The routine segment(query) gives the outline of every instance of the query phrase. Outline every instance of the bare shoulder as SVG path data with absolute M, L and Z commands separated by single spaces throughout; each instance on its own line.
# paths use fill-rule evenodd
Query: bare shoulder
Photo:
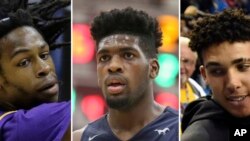
M 73 141 L 80 141 L 81 139 L 81 137 L 87 126 L 87 125 L 82 128 L 73 132 Z

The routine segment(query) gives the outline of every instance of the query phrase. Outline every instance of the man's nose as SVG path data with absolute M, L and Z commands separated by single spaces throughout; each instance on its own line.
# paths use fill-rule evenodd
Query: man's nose
M 38 77 L 43 77 L 47 75 L 48 75 L 51 69 L 51 68 L 47 61 L 42 59 L 39 59 L 38 62 L 37 66 L 36 77 L 40 78 Z
M 242 84 L 241 80 L 240 75 L 237 71 L 231 70 L 230 69 L 227 73 L 227 77 L 226 81 L 227 85 L 226 84 L 227 89 L 231 92 L 233 92 L 238 89 L 241 88 Z
M 119 56 L 113 56 L 111 60 L 110 61 L 108 68 L 108 72 L 112 73 L 115 72 L 122 72 L 123 71 L 122 66 L 123 65 L 121 60 Z

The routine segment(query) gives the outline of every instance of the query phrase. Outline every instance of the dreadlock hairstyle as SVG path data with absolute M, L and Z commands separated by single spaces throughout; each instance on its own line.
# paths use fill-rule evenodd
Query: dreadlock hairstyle
M 34 3 L 28 3 L 28 0 L 1 0 L 0 3 L 0 38 L 4 37 L 7 34 L 16 28 L 22 26 L 31 26 L 38 30 L 45 40 L 49 45 L 51 50 L 52 50 L 58 47 L 67 46 L 71 44 L 69 43 L 55 43 L 56 40 L 67 28 L 70 29 L 70 17 L 55 17 L 54 13 L 58 11 L 58 10 L 67 6 L 70 4 L 70 0 L 44 0 L 40 2 Z
M 157 52 L 157 48 L 162 44 L 161 42 L 162 34 L 159 28 L 159 26 L 157 20 L 151 17 L 146 13 L 142 11 L 138 11 L 133 9 L 130 7 L 120 10 L 118 9 L 114 9 L 108 12 L 101 12 L 100 16 L 95 17 L 91 26 L 91 32 L 92 36 L 96 42 L 97 47 L 101 39 L 112 34 L 129 34 L 139 36 L 140 43 L 144 52 L 146 56 L 150 58 L 155 57 L 156 59 Z
M 228 43 L 239 42 L 250 41 L 250 17 L 246 16 L 243 11 L 244 10 L 236 9 L 228 9 L 224 11 L 223 12 L 216 15 L 207 16 L 197 23 L 197 25 L 192 32 L 191 36 L 191 40 L 189 45 L 193 51 L 197 51 L 200 62 L 203 63 L 202 56 L 202 52 L 206 50 L 208 48 L 213 45 L 217 45 L 223 42 L 230 42 Z

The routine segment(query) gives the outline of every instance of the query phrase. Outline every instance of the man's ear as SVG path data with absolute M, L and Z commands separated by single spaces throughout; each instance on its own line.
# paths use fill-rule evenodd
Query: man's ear
M 153 58 L 149 60 L 149 77 L 152 79 L 156 78 L 159 72 L 160 67 L 157 59 L 155 58 Z
M 199 69 L 200 71 L 200 73 L 206 83 L 207 84 L 208 84 L 207 79 L 205 67 L 202 65 L 201 65 Z

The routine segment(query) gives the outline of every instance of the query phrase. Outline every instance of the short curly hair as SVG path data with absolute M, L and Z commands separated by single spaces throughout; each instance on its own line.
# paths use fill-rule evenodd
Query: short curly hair
M 193 51 L 197 51 L 200 62 L 203 63 L 202 54 L 202 52 L 213 45 L 217 45 L 224 42 L 230 42 L 228 43 L 239 42 L 250 41 L 250 18 L 246 16 L 243 10 L 239 9 L 228 9 L 218 14 L 205 17 L 200 21 L 199 21 L 194 29 L 191 34 L 191 40 L 189 45 L 190 47 Z
M 96 42 L 97 47 L 101 39 L 112 34 L 129 34 L 137 36 L 139 36 L 140 41 L 140 45 L 143 46 L 142 49 L 146 56 L 150 58 L 154 57 L 154 59 L 157 55 L 157 48 L 161 46 L 162 44 L 161 40 L 162 38 L 162 33 L 160 29 L 159 30 L 159 25 L 156 19 L 151 17 L 146 13 L 143 11 L 134 10 L 133 8 L 129 7 L 127 7 L 127 8 L 119 10 L 120 9 L 114 9 L 108 12 L 101 12 L 100 16 L 95 17 L 91 26 L 91 32 L 92 36 Z

